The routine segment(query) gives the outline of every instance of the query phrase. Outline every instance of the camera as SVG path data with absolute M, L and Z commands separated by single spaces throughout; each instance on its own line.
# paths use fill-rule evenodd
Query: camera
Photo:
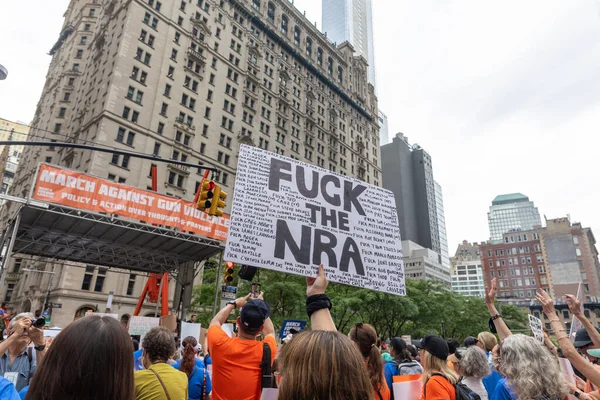
M 41 317 L 34 320 L 32 320 L 32 326 L 36 328 L 40 329 L 44 327 L 46 323 L 44 317 Z

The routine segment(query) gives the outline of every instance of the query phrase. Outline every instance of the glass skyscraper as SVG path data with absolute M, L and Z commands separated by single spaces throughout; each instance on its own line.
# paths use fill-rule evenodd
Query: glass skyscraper
M 537 226 L 541 226 L 541 221 L 539 211 L 532 201 L 526 196 L 520 193 L 498 195 L 493 201 L 488 214 L 488 219 L 490 235 L 490 240 L 502 240 L 503 234 L 513 231 L 525 231 L 530 230 Z
M 322 0 L 322 27 L 328 38 L 339 45 L 344 41 L 348 41 L 354 48 L 357 53 L 362 55 L 368 61 L 368 80 L 376 88 L 376 81 L 374 55 L 372 13 L 372 0 Z

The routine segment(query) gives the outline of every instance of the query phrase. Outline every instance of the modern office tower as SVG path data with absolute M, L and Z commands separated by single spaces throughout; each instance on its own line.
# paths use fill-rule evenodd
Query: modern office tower
M 488 221 L 490 233 L 490 240 L 498 240 L 502 239 L 504 233 L 519 231 L 527 231 L 535 228 L 541 226 L 540 214 L 532 201 L 526 196 L 520 193 L 498 195 L 493 201 L 488 214 Z

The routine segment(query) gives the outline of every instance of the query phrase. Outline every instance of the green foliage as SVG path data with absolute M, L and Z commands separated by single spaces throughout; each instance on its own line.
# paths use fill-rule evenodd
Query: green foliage
M 361 322 L 372 324 L 382 338 L 389 338 L 402 335 L 410 335 L 414 338 L 420 338 L 429 333 L 435 333 L 461 341 L 468 336 L 476 336 L 479 332 L 489 330 L 488 325 L 489 315 L 483 299 L 462 296 L 447 289 L 439 282 L 420 280 L 407 280 L 407 296 L 401 297 L 340 284 L 330 283 L 327 292 L 332 301 L 333 306 L 331 313 L 339 331 L 347 333 L 354 324 Z M 285 319 L 295 319 L 306 320 L 305 302 L 306 298 L 306 285 L 303 277 L 264 269 L 260 269 L 254 281 L 261 284 L 261 290 L 265 292 L 265 299 L 271 307 L 271 317 L 277 332 Z M 192 307 L 203 325 L 207 326 L 212 316 L 217 264 L 208 262 L 204 271 L 204 283 L 194 288 Z M 526 313 L 516 306 L 502 305 L 502 314 L 512 330 L 526 329 L 528 325 Z M 238 284 L 238 295 L 242 296 L 251 292 L 251 282 L 238 280 L 236 267 L 234 284 Z

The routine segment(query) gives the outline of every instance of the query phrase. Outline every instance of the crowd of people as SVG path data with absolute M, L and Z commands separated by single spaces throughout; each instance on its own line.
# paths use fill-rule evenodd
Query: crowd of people
M 42 330 L 34 326 L 35 316 L 27 313 L 15 315 L 6 327 L 7 337 L 0 345 L 0 399 L 17 400 L 83 399 L 132 400 L 260 400 L 268 392 L 280 400 L 302 399 L 319 400 L 394 400 L 395 381 L 420 381 L 422 389 L 412 398 L 424 400 L 461 400 L 465 399 L 506 400 L 564 400 L 569 393 L 580 399 L 600 399 L 600 371 L 596 365 L 600 359 L 600 333 L 580 310 L 580 304 L 574 296 L 567 296 L 568 307 L 583 325 L 573 343 L 556 313 L 553 301 L 545 291 L 539 291 L 537 297 L 551 325 L 559 348 L 546 336 L 543 343 L 531 336 L 512 333 L 495 307 L 496 281 L 486 288 L 486 304 L 490 313 L 490 332 L 484 332 L 460 342 L 431 334 L 418 341 L 407 341 L 397 337 L 382 341 L 373 326 L 363 323 L 354 324 L 347 336 L 338 332 L 330 313 L 331 302 L 325 293 L 328 283 L 321 265 L 316 278 L 307 278 L 306 312 L 311 323 L 310 329 L 287 337 L 284 342 L 278 345 L 268 305 L 261 294 L 256 298 L 249 295 L 228 303 L 211 321 L 203 345 L 192 335 L 176 342 L 173 333 L 165 327 L 152 328 L 139 343 L 133 340 L 121 323 L 112 317 L 90 316 L 74 321 L 57 336 L 49 348 L 44 345 Z M 235 309 L 239 309 L 236 335 L 228 334 L 222 327 Z M 559 364 L 561 358 L 568 360 L 578 375 L 576 379 L 567 379 Z

